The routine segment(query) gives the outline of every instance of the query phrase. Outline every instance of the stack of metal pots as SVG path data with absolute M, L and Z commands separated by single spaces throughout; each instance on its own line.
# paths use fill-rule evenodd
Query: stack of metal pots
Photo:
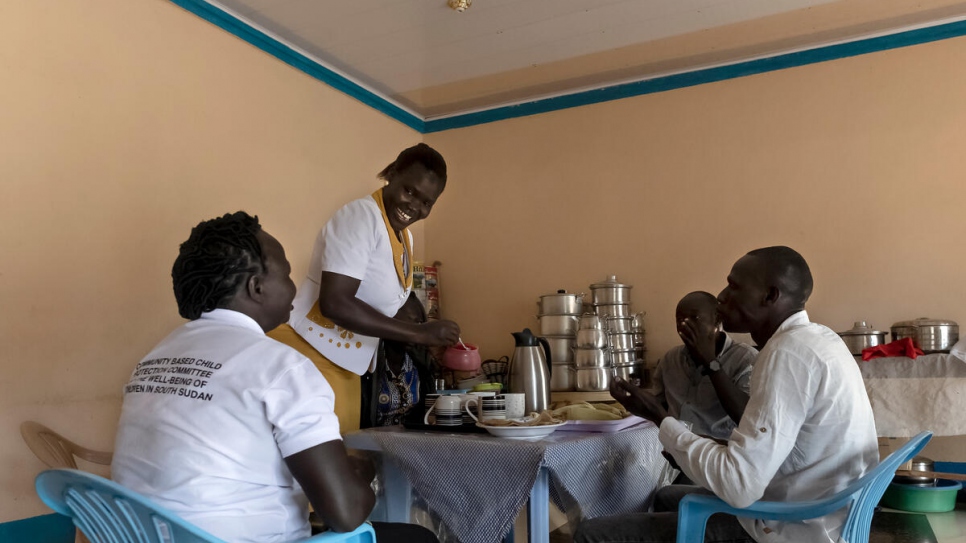
M 550 348 L 551 378 L 550 387 L 552 391 L 567 391 L 574 390 L 575 374 L 573 365 L 575 338 L 579 318 L 583 311 L 583 294 L 568 293 L 564 290 L 559 290 L 555 293 L 540 296 L 538 303 L 539 309 L 538 319 L 541 335 L 547 340 Z
M 605 280 L 591 285 L 593 314 L 604 320 L 607 336 L 607 346 L 609 350 L 612 375 L 627 379 L 644 376 L 644 357 L 646 350 L 644 335 L 643 313 L 634 313 L 631 308 L 630 285 L 620 283 L 615 275 L 611 275 Z M 580 375 L 578 375 L 577 389 L 582 391 Z
M 568 390 L 574 390 L 587 392 L 607 390 L 610 383 L 611 371 L 611 352 L 606 318 L 592 313 L 586 313 L 580 317 L 576 334 L 576 345 L 573 364 L 574 378 L 573 386 Z

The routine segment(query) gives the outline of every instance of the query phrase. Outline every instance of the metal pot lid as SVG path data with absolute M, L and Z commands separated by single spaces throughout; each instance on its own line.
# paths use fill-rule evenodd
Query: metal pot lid
M 582 293 L 569 293 L 564 289 L 558 289 L 556 293 L 548 294 L 539 296 L 540 298 L 553 297 L 574 297 L 581 298 L 585 295 Z
M 897 322 L 892 325 L 893 328 L 904 327 L 936 326 L 951 326 L 958 327 L 957 323 L 951 320 L 933 319 L 922 317 L 914 320 Z
M 911 464 L 911 471 L 933 471 L 934 463 L 932 459 L 925 457 L 921 456 L 917 456 L 912 459 Z
M 875 330 L 871 327 L 867 325 L 866 321 L 855 321 L 852 329 L 839 333 L 840 336 L 865 335 L 877 335 L 884 334 L 887 332 Z
M 590 287 L 591 289 L 612 288 L 632 288 L 632 286 L 630 285 L 619 283 L 616 275 L 611 275 L 605 280 L 598 283 L 591 284 Z

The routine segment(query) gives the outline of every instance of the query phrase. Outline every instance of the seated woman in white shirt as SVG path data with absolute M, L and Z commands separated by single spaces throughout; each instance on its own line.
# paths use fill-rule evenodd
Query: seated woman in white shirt
M 292 349 L 267 337 L 265 332 L 288 320 L 296 287 L 289 276 L 290 266 L 280 243 L 260 227 L 257 218 L 240 212 L 200 223 L 181 247 L 171 273 L 180 316 L 190 320 L 163 339 L 134 369 L 125 387 L 111 471 L 115 481 L 144 495 L 219 538 L 234 542 L 298 541 L 310 536 L 308 503 L 327 526 L 336 531 L 352 531 L 368 517 L 376 500 L 370 485 L 374 472 L 370 461 L 347 454 L 339 430 L 332 389 L 309 360 Z M 436 542 L 431 532 L 413 524 L 374 524 L 379 542 Z

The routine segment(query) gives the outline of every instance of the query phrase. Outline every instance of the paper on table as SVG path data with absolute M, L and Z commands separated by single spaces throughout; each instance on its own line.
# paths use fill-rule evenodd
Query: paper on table
M 613 433 L 645 423 L 650 423 L 645 419 L 634 415 L 630 415 L 622 419 L 614 420 L 568 420 L 565 425 L 559 428 L 559 431 Z

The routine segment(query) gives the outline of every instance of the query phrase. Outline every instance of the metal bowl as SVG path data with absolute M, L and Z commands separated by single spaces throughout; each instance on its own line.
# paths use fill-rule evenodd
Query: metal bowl
M 584 368 L 596 368 L 607 367 L 610 361 L 607 350 L 598 348 L 576 348 L 574 351 L 574 366 L 579 369 Z
M 576 391 L 603 391 L 608 390 L 611 376 L 611 368 L 586 368 L 586 369 L 576 369 Z
M 568 365 L 562 365 L 558 366 L 554 366 L 551 372 L 550 381 L 550 390 L 555 392 L 562 391 L 574 391 L 576 384 L 576 370 L 572 367 Z
M 602 348 L 607 346 L 607 336 L 604 330 L 591 328 L 579 328 L 576 332 L 576 346 L 584 348 Z
M 578 294 L 568 293 L 562 289 L 553 294 L 542 295 L 537 303 L 540 309 L 539 312 L 542 315 L 559 315 L 563 314 L 574 315 L 579 315 L 582 311 L 582 301 L 584 294 Z
M 578 315 L 537 315 L 539 322 L 542 336 L 573 336 L 577 328 Z
M 571 363 L 573 359 L 573 349 L 575 341 L 574 336 L 570 335 L 563 335 L 561 336 L 544 336 L 548 343 L 550 348 L 550 362 L 553 364 L 564 364 Z

